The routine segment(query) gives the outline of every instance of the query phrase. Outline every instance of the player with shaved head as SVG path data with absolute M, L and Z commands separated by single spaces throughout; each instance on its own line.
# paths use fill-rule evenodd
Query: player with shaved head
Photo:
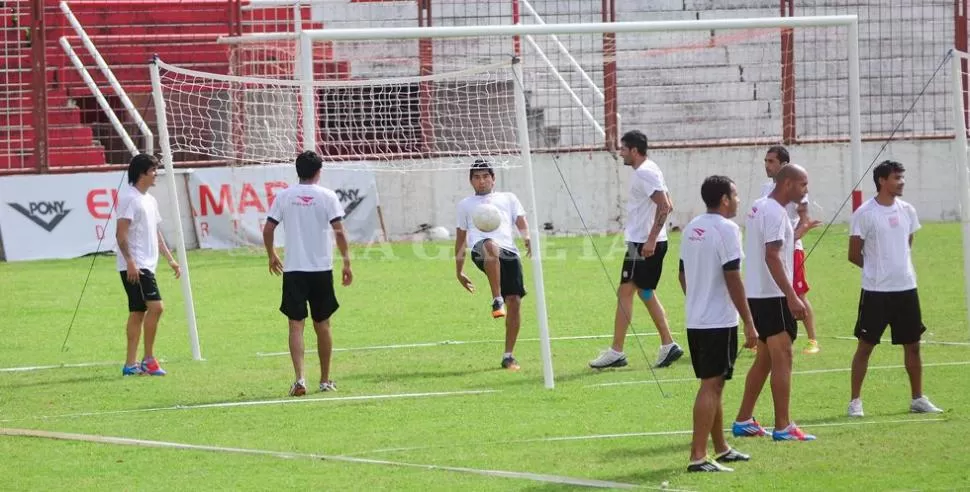
M 789 417 L 793 343 L 797 336 L 796 320 L 805 317 L 805 307 L 793 287 L 794 230 L 785 207 L 791 202 L 799 203 L 808 192 L 808 175 L 800 165 L 788 164 L 780 169 L 775 177 L 776 185 L 769 195 L 755 201 L 746 216 L 744 282 L 750 310 L 759 334 L 758 347 L 754 362 L 746 378 L 742 402 L 732 430 L 735 437 L 764 436 L 768 433 L 753 416 L 754 408 L 769 375 L 775 414 L 775 425 L 771 436 L 775 440 L 813 441 L 816 437 L 803 433 Z

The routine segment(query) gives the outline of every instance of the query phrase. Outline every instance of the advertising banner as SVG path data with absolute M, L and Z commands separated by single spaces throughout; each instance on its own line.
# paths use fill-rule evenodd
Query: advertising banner
M 89 173 L 66 175 L 46 175 L 12 176 L 0 178 L 0 232 L 7 261 L 74 258 L 96 252 L 113 251 L 115 244 L 115 222 L 111 212 L 119 186 L 127 178 L 124 171 L 104 173 Z
M 189 194 L 200 248 L 223 249 L 248 246 L 262 247 L 262 230 L 270 205 L 278 192 L 298 182 L 294 166 L 288 165 L 229 168 L 206 168 L 193 170 L 189 179 Z M 350 242 L 367 243 L 380 239 L 380 228 L 377 210 L 378 202 L 376 180 L 373 171 L 323 170 L 319 184 L 336 192 L 345 211 L 344 225 Z M 276 235 L 276 246 L 284 247 L 282 229 Z

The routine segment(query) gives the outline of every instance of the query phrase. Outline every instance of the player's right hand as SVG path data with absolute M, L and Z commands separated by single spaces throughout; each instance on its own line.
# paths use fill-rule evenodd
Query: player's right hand
M 283 267 L 280 258 L 274 254 L 269 259 L 269 269 L 270 273 L 278 276 L 282 274 Z
M 139 271 L 134 261 L 130 260 L 127 263 L 126 272 L 126 276 L 129 283 L 134 284 L 138 284 L 140 279 L 139 276 Z
M 745 323 L 744 328 L 745 342 L 743 347 L 747 349 L 753 349 L 757 347 L 759 333 L 753 324 Z
M 792 296 L 787 299 L 789 309 L 796 320 L 803 320 L 806 315 L 806 308 L 803 302 L 796 296 Z
M 471 293 L 474 293 L 475 289 L 474 285 L 472 283 L 468 277 L 463 273 L 458 273 L 457 278 L 460 283 L 465 289 Z

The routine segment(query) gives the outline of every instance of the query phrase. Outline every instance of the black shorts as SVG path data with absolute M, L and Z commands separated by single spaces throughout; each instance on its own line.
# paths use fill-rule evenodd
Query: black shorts
M 653 255 L 647 258 L 642 257 L 640 252 L 644 243 L 627 242 L 627 251 L 623 262 L 620 283 L 626 283 L 632 280 L 637 288 L 645 290 L 656 290 L 661 277 L 664 259 L 667 251 L 667 241 L 658 241 Z
M 515 252 L 499 247 L 500 276 L 500 289 L 502 297 L 515 296 L 523 297 L 526 296 L 521 262 L 519 257 Z M 487 239 L 480 241 L 474 245 L 471 252 L 473 263 L 484 273 L 484 244 Z
M 787 304 L 785 297 L 774 297 L 772 298 L 751 298 L 747 299 L 754 323 L 759 335 L 759 341 L 766 342 L 768 337 L 782 333 L 787 332 L 793 342 L 797 339 L 797 323 Z
M 121 279 L 127 296 L 129 312 L 143 312 L 147 311 L 147 301 L 160 301 L 162 300 L 155 276 L 152 272 L 146 269 L 139 269 L 139 282 L 135 284 L 130 283 L 127 279 L 127 271 L 120 271 Z
M 922 322 L 920 303 L 917 290 L 913 290 L 894 292 L 878 292 L 862 290 L 858 307 L 858 315 L 854 333 L 856 338 L 875 345 L 879 343 L 888 324 L 891 328 L 891 341 L 893 345 L 903 345 L 919 342 L 922 334 L 926 329 Z
M 317 271 L 313 272 L 297 271 L 283 272 L 282 299 L 279 310 L 291 320 L 305 320 L 307 316 L 307 304 L 309 304 L 309 312 L 314 322 L 320 322 L 328 320 L 339 307 L 334 291 L 332 271 Z
M 738 326 L 727 328 L 699 329 L 686 329 L 690 355 L 695 375 L 698 379 L 705 379 L 723 376 L 726 381 L 732 379 L 734 366 L 738 351 Z

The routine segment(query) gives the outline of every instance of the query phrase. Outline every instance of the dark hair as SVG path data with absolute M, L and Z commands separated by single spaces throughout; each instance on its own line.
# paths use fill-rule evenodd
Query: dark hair
M 706 207 L 710 210 L 719 208 L 721 200 L 724 196 L 731 197 L 731 187 L 733 180 L 727 176 L 713 175 L 706 178 L 701 187 L 701 195 Z
M 142 175 L 147 174 L 150 170 L 159 166 L 159 160 L 154 156 L 142 153 L 135 156 L 130 160 L 127 172 L 128 176 L 128 182 L 132 185 L 136 184 L 139 179 Z
M 322 159 L 316 152 L 309 150 L 300 153 L 296 160 L 296 168 L 299 179 L 304 180 L 310 180 L 322 167 Z
M 873 179 L 877 192 L 880 191 L 881 186 L 879 181 L 882 179 L 888 179 L 892 173 L 904 173 L 905 169 L 903 165 L 897 161 L 885 160 L 876 166 L 873 171 Z
M 776 145 L 769 148 L 767 153 L 771 153 L 775 154 L 778 159 L 782 164 L 786 164 L 790 162 L 790 156 L 786 148 L 780 145 Z
M 470 167 L 469 174 L 469 179 L 472 179 L 476 171 L 486 171 L 490 176 L 494 178 L 494 172 L 491 164 L 488 160 L 484 159 L 476 159 L 475 163 Z
M 622 145 L 628 148 L 636 149 L 641 155 L 646 155 L 648 147 L 648 139 L 640 130 L 632 130 L 627 132 L 622 136 L 621 141 Z

